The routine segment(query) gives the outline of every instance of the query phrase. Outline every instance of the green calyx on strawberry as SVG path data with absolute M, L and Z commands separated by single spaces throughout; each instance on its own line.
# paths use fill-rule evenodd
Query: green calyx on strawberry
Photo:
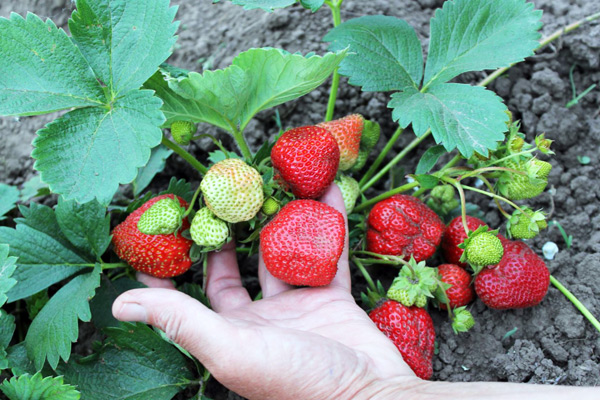
M 504 166 L 515 171 L 504 171 L 500 176 L 496 185 L 498 190 L 502 196 L 512 200 L 521 200 L 535 197 L 543 192 L 547 185 L 548 181 L 548 176 L 552 166 L 547 162 L 532 158 L 528 160 L 517 160 L 509 159 L 504 162 Z
M 336 140 L 327 129 L 315 126 L 305 126 L 288 130 L 281 135 L 271 150 L 271 161 L 275 171 L 274 179 L 282 182 L 281 187 L 288 187 L 296 197 L 304 199 L 315 199 L 321 197 L 334 180 L 337 173 L 340 159 L 340 151 Z
M 504 248 L 504 255 L 499 264 L 485 268 L 476 276 L 474 284 L 477 295 L 488 307 L 495 309 L 514 309 L 534 306 L 540 303 L 547 293 L 550 282 L 550 273 L 542 259 L 522 241 L 512 241 L 501 237 Z
M 554 153 L 550 148 L 553 142 L 552 140 L 548 139 L 545 138 L 545 134 L 544 133 L 540 134 L 542 135 L 536 136 L 535 141 L 536 146 L 539 151 L 544 154 L 554 154 Z
M 497 235 L 499 230 L 490 231 L 487 226 L 480 226 L 474 232 L 469 232 L 467 237 L 463 243 L 458 247 L 464 249 L 464 253 L 461 257 L 460 262 L 468 262 L 472 267 L 476 275 L 483 267 L 499 263 L 503 255 L 503 247 L 501 242 Z
M 139 231 L 147 235 L 170 234 L 175 232 L 180 228 L 182 221 L 182 217 L 185 211 L 176 200 L 169 198 L 163 198 L 155 203 L 141 215 L 137 224 Z
M 335 180 L 336 185 L 337 184 L 341 191 L 347 215 L 351 213 L 355 206 L 356 201 L 360 193 L 360 188 L 358 182 L 353 178 L 347 175 L 340 175 L 338 179 Z
M 339 147 L 340 152 L 339 171 L 345 171 L 353 167 L 357 160 L 359 153 L 361 138 L 364 128 L 365 121 L 362 115 L 357 114 L 353 114 L 336 120 L 320 123 L 317 126 L 328 130 L 333 136 L 337 142 Z
M 521 239 L 529 239 L 533 238 L 539 234 L 540 230 L 547 228 L 546 215 L 543 211 L 534 211 L 528 207 L 522 207 L 523 213 L 519 210 L 514 211 L 507 224 L 507 232 L 510 238 Z
M 466 305 L 452 310 L 452 328 L 456 334 L 462 332 L 466 332 L 472 328 L 475 324 L 474 318 L 470 312 L 466 309 Z
M 229 236 L 229 229 L 227 223 L 219 218 L 207 207 L 202 207 L 195 215 L 192 221 L 190 229 L 190 234 L 193 241 L 199 246 L 207 248 L 210 250 L 216 249 L 225 244 Z
M 272 197 L 268 197 L 264 202 L 262 206 L 261 210 L 264 215 L 270 216 L 275 214 L 279 211 L 281 207 L 281 203 L 276 198 Z
M 150 235 L 140 232 L 138 228 L 138 222 L 142 215 L 156 203 L 163 199 L 168 198 L 178 201 L 181 208 L 187 208 L 188 204 L 183 199 L 171 194 L 153 197 L 132 213 L 112 231 L 112 240 L 115 252 L 119 258 L 125 261 L 135 269 L 159 278 L 166 278 L 179 275 L 187 271 L 192 265 L 189 253 L 193 243 L 190 239 L 185 238 L 181 233 L 189 228 L 189 222 L 184 218 L 179 229 L 176 233 Z
M 433 210 L 440 215 L 445 215 L 457 207 L 459 203 L 455 196 L 455 191 L 453 187 L 449 185 L 440 185 L 442 186 L 437 186 L 431 190 L 430 197 L 427 201 L 427 206 Z
M 171 126 L 171 133 L 175 142 L 181 145 L 188 145 L 197 129 L 196 125 L 190 121 L 174 121 Z
M 399 302 L 408 307 L 415 305 L 418 307 L 425 307 L 428 297 L 433 297 L 433 293 L 438 286 L 437 271 L 433 268 L 427 267 L 424 261 L 417 263 L 412 257 L 407 265 L 403 266 L 399 274 L 394 280 L 387 292 L 387 297 L 391 299 Z
M 288 202 L 260 232 L 260 246 L 264 262 L 266 268 L 274 277 L 292 285 L 303 286 L 322 286 L 330 284 L 337 272 L 337 265 L 344 247 L 346 231 L 344 218 L 341 213 L 329 205 L 313 200 L 296 200 Z
M 368 120 L 364 120 L 364 126 L 359 147 L 358 156 L 356 161 L 354 165 L 352 166 L 351 171 L 354 172 L 360 171 L 366 163 L 371 152 L 377 143 L 379 139 L 380 135 L 380 127 L 378 123 Z
M 200 185 L 206 206 L 219 218 L 227 222 L 234 223 L 251 220 L 262 207 L 264 199 L 263 186 L 263 181 L 258 171 L 239 159 L 229 158 L 216 163 L 207 172 Z
M 371 319 L 380 331 L 386 335 L 394 344 L 401 354 L 403 359 L 418 377 L 422 379 L 430 379 L 433 373 L 433 368 L 432 364 L 434 352 L 435 334 L 434 326 L 431 318 L 425 309 L 416 307 L 407 307 L 398 302 L 391 300 L 387 300 L 368 314 Z

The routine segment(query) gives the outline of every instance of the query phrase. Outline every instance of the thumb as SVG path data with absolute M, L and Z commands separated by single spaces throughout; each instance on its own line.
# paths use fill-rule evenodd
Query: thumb
M 136 289 L 125 292 L 118 297 L 113 304 L 112 311 L 115 318 L 122 321 L 140 322 L 149 324 L 164 331 L 168 337 L 195 356 L 202 362 L 211 363 L 222 349 L 226 348 L 226 344 L 232 329 L 231 325 L 220 316 L 191 297 L 176 290 L 160 288 L 153 288 L 149 289 Z

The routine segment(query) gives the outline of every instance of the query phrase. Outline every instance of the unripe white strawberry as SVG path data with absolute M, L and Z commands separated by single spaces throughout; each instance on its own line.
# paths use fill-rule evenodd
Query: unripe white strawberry
M 214 248 L 219 247 L 225 243 L 229 235 L 229 231 L 227 223 L 215 216 L 207 207 L 204 207 L 198 211 L 194 217 L 190 229 L 190 234 L 193 241 L 198 245 L 204 247 L 209 247 Z
M 345 207 L 347 214 L 351 213 L 355 206 L 356 201 L 360 193 L 360 189 L 359 185 L 357 181 L 351 177 L 346 175 L 341 175 L 339 179 L 335 181 L 341 191 Z
M 158 201 L 142 214 L 138 221 L 137 226 L 139 231 L 145 234 L 151 235 L 168 234 L 174 233 L 181 225 L 182 217 L 184 210 L 179 204 L 179 202 L 169 198 L 165 198 Z
M 213 165 L 206 174 L 200 185 L 206 206 L 219 218 L 230 223 L 235 223 L 252 219 L 261 208 L 264 199 L 262 178 L 256 170 L 240 159 L 231 158 L 223 160 Z

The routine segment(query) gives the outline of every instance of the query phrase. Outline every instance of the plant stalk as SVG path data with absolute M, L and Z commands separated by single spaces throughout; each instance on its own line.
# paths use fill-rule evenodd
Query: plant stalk
M 392 136 L 386 144 L 384 148 L 374 162 L 360 180 L 359 182 L 359 186 L 363 186 L 372 176 L 376 172 L 378 167 L 383 161 L 397 140 L 400 135 L 402 134 L 403 130 L 399 126 Z
M 600 332 L 600 323 L 581 302 L 577 299 L 578 298 L 574 295 L 555 278 L 554 276 L 550 275 L 550 280 L 553 285 L 569 300 L 573 303 L 576 308 L 581 312 L 596 329 Z
M 252 161 L 252 155 L 250 150 L 246 142 L 242 131 L 236 129 L 232 133 L 233 136 L 244 158 L 247 163 L 251 163 Z
M 201 175 L 205 175 L 208 170 L 208 168 L 201 163 L 193 156 L 188 152 L 174 142 L 170 141 L 170 140 L 163 136 L 161 143 L 166 147 L 172 150 L 180 156 L 185 160 L 197 170 L 199 171 Z
M 340 76 L 338 72 L 338 67 L 334 72 L 332 77 L 332 81 L 328 103 L 326 112 L 325 121 L 331 121 L 333 117 L 338 90 L 339 88 Z M 341 5 L 342 1 L 326 1 L 326 3 L 330 8 L 332 13 L 333 23 L 334 28 L 341 24 Z
M 353 256 L 352 260 L 357 266 L 360 271 L 367 282 L 368 286 L 370 287 L 372 291 L 377 292 L 377 288 L 370 275 L 366 270 L 364 266 L 359 260 L 354 257 Z
M 360 212 L 368 208 L 372 205 L 378 202 L 386 199 L 394 195 L 407 191 L 416 187 L 419 185 L 417 181 L 408 183 L 397 188 L 391 190 L 362 203 L 354 208 L 353 212 Z

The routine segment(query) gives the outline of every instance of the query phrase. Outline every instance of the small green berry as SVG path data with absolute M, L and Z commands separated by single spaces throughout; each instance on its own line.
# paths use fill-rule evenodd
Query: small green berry
M 463 306 L 458 308 L 453 311 L 452 327 L 456 335 L 460 332 L 466 332 L 471 329 L 475 325 L 475 321 L 471 313 Z
M 423 295 L 425 294 L 421 294 L 416 297 L 416 299 L 414 305 L 420 308 L 424 308 L 426 306 L 427 302 L 427 296 Z
M 215 248 L 219 247 L 225 243 L 229 235 L 229 229 L 227 223 L 215 216 L 207 207 L 203 207 L 195 215 L 190 228 L 190 234 L 193 241 L 198 245 L 204 247 Z
M 344 202 L 345 207 L 347 214 L 350 214 L 354 208 L 357 199 L 360 193 L 360 189 L 359 185 L 357 181 L 351 177 L 346 175 L 341 175 L 338 180 L 335 181 L 341 191 Z
M 188 145 L 197 129 L 196 125 L 189 121 L 174 121 L 171 126 L 171 133 L 175 142 L 181 145 Z
M 515 210 L 508 222 L 507 227 L 508 234 L 513 238 L 518 239 L 530 239 L 538 235 L 541 229 L 542 230 L 548 227 L 545 215 L 542 211 L 534 211 L 527 207 L 523 207 L 524 214 L 518 210 Z
M 415 302 L 417 297 L 415 292 L 403 289 L 394 289 L 390 288 L 387 293 L 387 296 L 389 299 L 397 301 L 407 307 L 412 306 Z
M 466 257 L 468 262 L 476 266 L 483 266 L 494 265 L 500 262 L 504 252 L 502 244 L 499 238 L 491 232 L 482 232 L 470 238 L 465 250 Z
M 276 199 L 272 197 L 268 197 L 264 202 L 261 209 L 262 213 L 268 216 L 269 216 L 273 215 L 279 211 L 280 207 L 280 202 Z

